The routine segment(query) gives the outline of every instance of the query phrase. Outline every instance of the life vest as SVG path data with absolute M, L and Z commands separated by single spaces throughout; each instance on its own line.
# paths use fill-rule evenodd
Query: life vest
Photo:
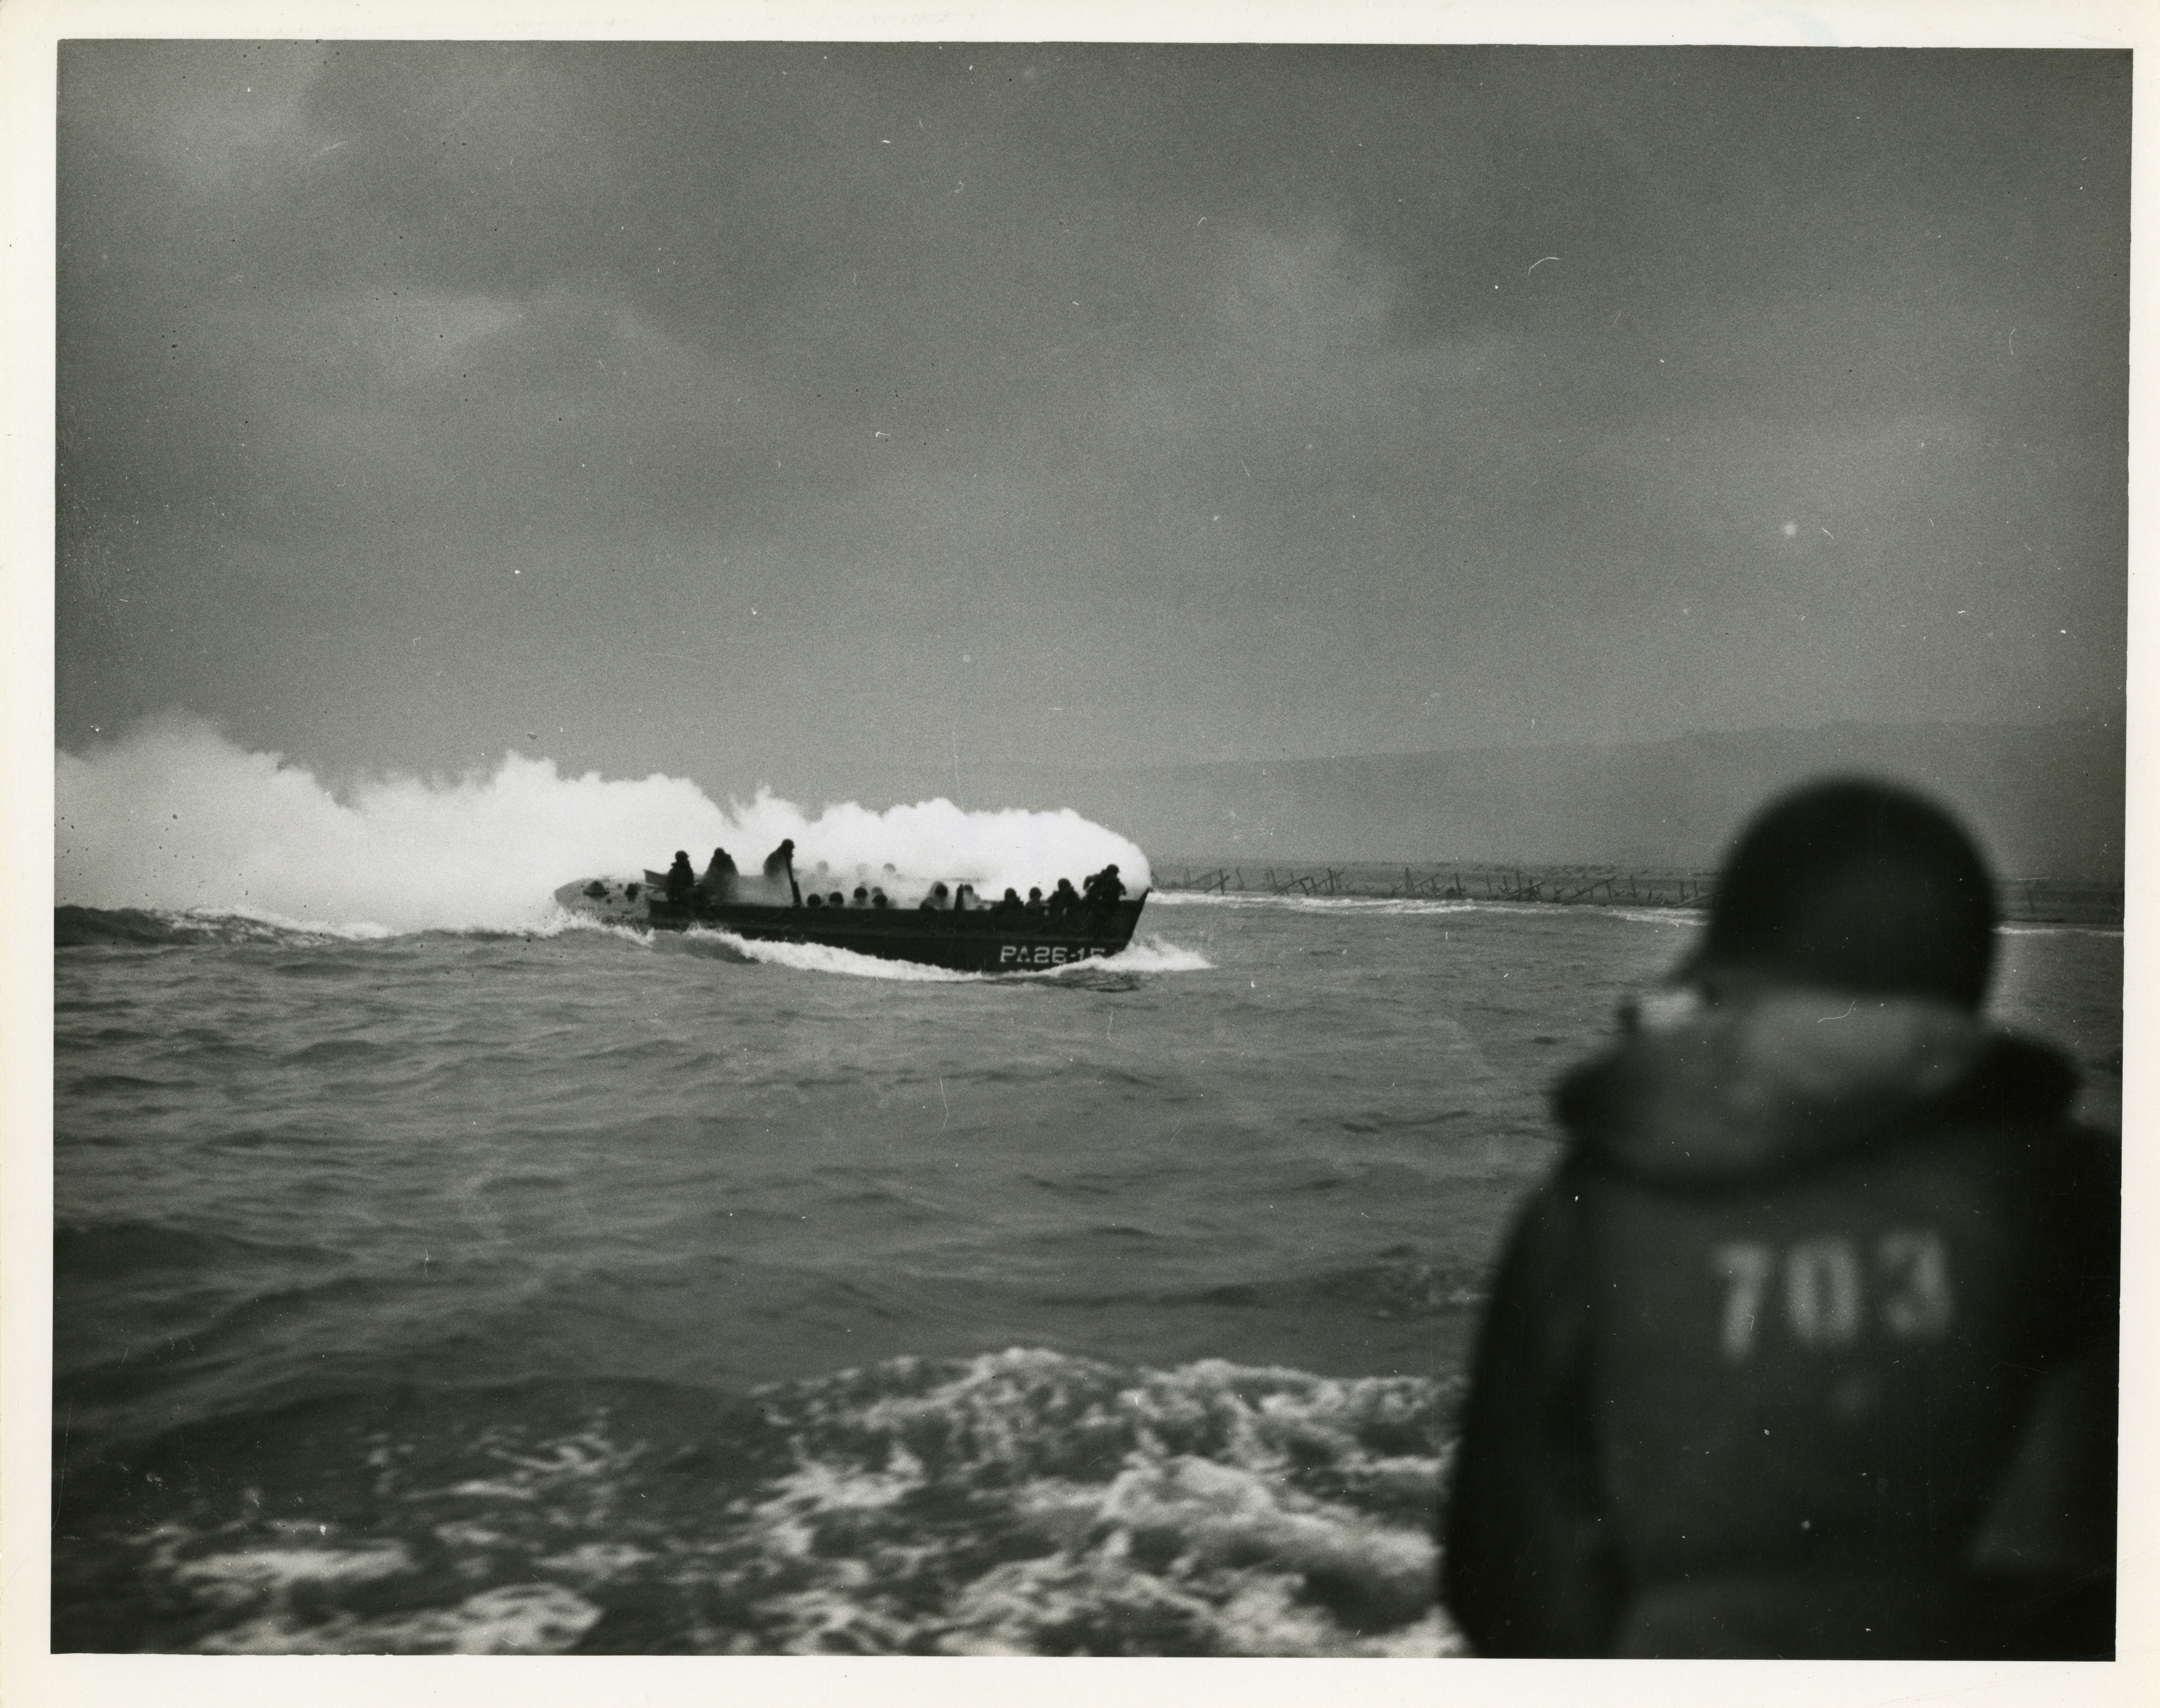
M 1524 1451 L 1499 1439 L 1515 1426 L 1563 1445 L 1581 1506 L 1576 1545 L 1596 1552 L 1608 1607 L 1572 1628 L 1588 1647 L 1628 1648 L 1631 1621 L 1646 1653 L 1929 1653 L 1979 1650 L 1976 1549 L 2051 1373 L 2114 1330 L 2119 1196 L 2112 1148 L 2064 1117 L 2075 1079 L 2059 1056 L 1935 1004 L 1792 992 L 1633 1037 L 1562 1083 L 1556 1109 L 1575 1145 L 1526 1220 L 1538 1226 L 1493 1309 L 1540 1321 L 1543 1348 L 1514 1349 L 1488 1333 L 1477 1381 L 1549 1413 L 1511 1422 L 1473 1397 L 1456 1496 L 1474 1508 L 1480 1469 Z M 1467 1546 L 1489 1548 L 1508 1520 L 1490 1504 L 1462 1527 Z M 1506 1367 L 1543 1356 L 1554 1364 L 1525 1386 Z M 1450 1576 L 1465 1584 L 1477 1565 L 1456 1560 Z

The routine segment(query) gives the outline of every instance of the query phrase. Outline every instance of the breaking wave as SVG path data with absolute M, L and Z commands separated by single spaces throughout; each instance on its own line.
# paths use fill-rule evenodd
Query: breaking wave
M 55 909 L 55 947 L 64 948 L 101 945 L 142 947 L 248 943 L 289 947 L 319 947 L 334 943 L 378 941 L 392 934 L 385 927 L 366 925 L 345 927 L 312 926 L 271 915 L 210 908 L 174 911 L 128 907 L 110 910 L 63 904 Z

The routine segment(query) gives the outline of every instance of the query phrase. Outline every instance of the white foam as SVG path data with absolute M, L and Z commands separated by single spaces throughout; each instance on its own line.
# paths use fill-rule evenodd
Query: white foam
M 332 787 L 278 753 L 244 751 L 200 719 L 151 719 L 111 742 L 55 755 L 55 896 L 60 902 L 104 908 L 214 909 L 343 931 L 449 929 L 530 930 L 551 917 L 555 888 L 598 874 L 665 866 L 675 849 L 693 852 L 701 867 L 714 847 L 728 846 L 741 869 L 753 872 L 784 838 L 794 840 L 797 870 L 808 879 L 823 860 L 833 888 L 880 883 L 896 901 L 911 901 L 936 880 L 971 884 L 988 896 L 1074 879 L 1114 862 L 1131 891 L 1150 883 L 1146 858 L 1129 840 L 1070 811 L 966 811 L 942 798 L 875 812 L 854 803 L 828 805 L 813 816 L 765 789 L 721 808 L 690 780 L 656 775 L 636 780 L 562 776 L 553 761 L 508 751 L 494 770 L 449 779 L 383 774 Z
M 1077 973 L 1090 969 L 1109 969 L 1155 973 L 1171 973 L 1212 970 L 1213 963 L 1200 953 L 1179 946 L 1155 936 L 1142 940 L 1136 938 L 1124 949 L 1109 957 L 1091 958 L 1020 976 L 1057 978 Z
M 589 915 L 574 912 L 555 906 L 532 927 L 532 936 L 552 938 L 569 932 L 591 932 L 650 947 L 655 935 L 649 930 L 641 930 L 620 921 L 600 919 Z
M 1188 1652 L 1284 1655 L 1437 1654 L 1460 1651 L 1460 1640 L 1432 1604 L 1439 1384 L 1425 1377 L 1332 1377 L 1212 1359 L 1169 1369 L 1129 1369 L 1043 1348 L 1015 1348 L 959 1361 L 901 1358 L 756 1390 L 757 1414 L 792 1450 L 786 1461 L 745 1476 L 724 1513 L 641 1501 L 674 1486 L 640 1428 L 620 1432 L 603 1408 L 569 1433 L 491 1423 L 412 1487 L 383 1486 L 384 1515 L 411 1514 L 425 1579 L 402 1543 L 366 1544 L 304 1516 L 276 1524 L 274 1542 L 184 1560 L 205 1539 L 172 1524 L 144 1536 L 156 1575 L 179 1578 L 223 1617 L 192 1646 L 219 1653 L 558 1653 L 575 1647 L 608 1607 L 662 1579 L 681 1591 L 682 1643 L 700 1653 L 897 1653 Z
M 1113 1620 L 1183 1628 L 1218 1652 L 1256 1655 L 1438 1654 L 1447 1651 L 1451 1635 L 1435 1616 L 1387 1633 L 1377 1642 L 1351 1633 L 1299 1591 L 1316 1571 L 1395 1602 L 1415 1603 L 1429 1596 L 1436 1551 L 1424 1531 L 1394 1526 L 1286 1488 L 1279 1477 L 1185 1455 L 1158 1459 L 1143 1450 L 1103 1488 L 1044 1478 L 1017 1492 L 1034 1525 L 1066 1539 L 1055 1554 L 996 1566 L 960 1589 L 938 1645 L 948 1653 L 1014 1653 L 1039 1652 L 1041 1634 L 1115 1610 Z
M 596 1584 L 657 1557 L 651 1551 L 627 1543 L 587 1542 L 564 1551 L 540 1557 L 534 1563 L 538 1566 Z M 447 1527 L 438 1527 L 438 1534 Z
M 1612 916 L 1629 921 L 1668 928 L 1699 929 L 1706 916 L 1704 910 L 1694 906 L 1679 907 L 1667 908 L 1612 907 L 1603 910 Z
M 696 929 L 684 935 L 692 942 L 705 939 L 723 943 L 745 959 L 794 969 L 906 982 L 951 983 L 978 981 L 985 976 L 915 963 L 889 960 L 823 944 L 772 942 L 747 939 L 724 931 Z
M 692 943 L 702 940 L 724 944 L 743 958 L 800 971 L 828 973 L 902 982 L 950 983 L 1002 983 L 1015 979 L 1054 979 L 1092 969 L 1160 973 L 1208 970 L 1213 964 L 1197 953 L 1154 939 L 1133 943 L 1116 954 L 1070 962 L 1061 966 L 995 973 L 960 971 L 911 962 L 886 959 L 823 944 L 779 942 L 745 938 L 723 930 L 694 928 L 683 936 Z
M 173 1569 L 175 1578 L 195 1584 L 214 1600 L 229 1603 L 264 1596 L 281 1597 L 299 1584 L 372 1581 L 413 1570 L 413 1560 L 401 1543 L 353 1549 L 314 1548 L 262 1548 L 210 1555 L 179 1563 Z
M 306 921 L 266 909 L 226 908 L 200 906 L 164 915 L 177 924 L 262 926 L 278 933 L 355 942 L 380 941 L 397 935 L 390 927 L 370 921 L 344 922 Z
M 236 1627 L 211 1634 L 195 1645 L 198 1652 L 229 1654 L 369 1653 L 545 1654 L 563 1653 L 601 1616 L 600 1608 L 556 1584 L 534 1583 L 497 1587 L 468 1597 L 454 1607 L 368 1618 L 340 1612 L 321 1622 L 303 1622 L 282 1604 Z

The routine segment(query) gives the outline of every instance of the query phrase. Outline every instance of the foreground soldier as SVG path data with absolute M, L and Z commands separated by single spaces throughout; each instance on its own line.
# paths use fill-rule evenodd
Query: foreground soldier
M 2055 1051 L 1991 1028 L 1979 1017 L 1994 954 L 1993 884 L 1960 828 L 1917 797 L 1867 783 L 1830 783 L 1792 795 L 1756 821 L 1726 862 L 1701 947 L 1613 1050 L 1566 1077 L 1555 1100 L 1571 1149 L 1513 1230 L 1481 1337 L 1446 1525 L 1442 1596 L 1472 1643 L 1486 1654 L 1879 1658 L 2100 1656 L 2112 1653 L 2119 1155 L 2112 1141 L 2068 1120 L 2074 1075 Z

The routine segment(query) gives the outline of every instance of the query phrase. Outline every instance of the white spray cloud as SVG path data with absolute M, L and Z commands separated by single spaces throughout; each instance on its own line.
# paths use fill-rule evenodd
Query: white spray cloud
M 200 720 L 173 717 L 142 724 L 113 744 L 56 757 L 56 900 L 87 906 L 227 910 L 311 924 L 373 924 L 395 930 L 478 927 L 515 929 L 546 921 L 558 885 L 591 875 L 635 876 L 685 849 L 701 868 L 714 846 L 726 846 L 741 868 L 752 871 L 784 837 L 795 840 L 797 870 L 807 878 L 824 861 L 833 887 L 852 887 L 859 871 L 904 902 L 935 880 L 972 883 L 988 894 L 1074 879 L 1114 861 L 1133 890 L 1149 882 L 1146 859 L 1131 842 L 1070 812 L 964 811 L 942 799 L 875 812 L 851 803 L 826 807 L 815 817 L 766 792 L 723 810 L 688 780 L 656 775 L 640 780 L 561 776 L 553 761 L 508 754 L 492 773 L 448 781 L 390 775 L 335 792 L 278 754 L 245 751 Z

